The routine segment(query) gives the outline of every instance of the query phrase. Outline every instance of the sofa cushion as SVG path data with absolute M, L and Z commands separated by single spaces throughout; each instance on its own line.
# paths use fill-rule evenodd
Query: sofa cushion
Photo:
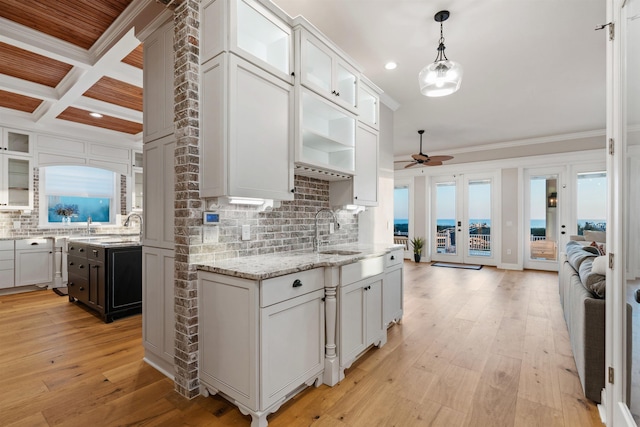
M 597 255 L 594 253 L 589 252 L 579 245 L 567 245 L 566 253 L 568 262 L 573 268 L 577 272 L 579 272 L 581 264 L 587 259 L 596 257 Z
M 606 243 L 606 232 L 603 231 L 585 230 L 583 232 L 585 240 L 588 241 L 593 241 L 601 243 Z
M 584 259 L 581 264 L 578 271 L 579 272 L 580 280 L 585 288 L 591 292 L 595 296 L 599 298 L 604 298 L 605 294 L 606 276 L 596 273 L 594 273 L 592 267 L 594 258 Z

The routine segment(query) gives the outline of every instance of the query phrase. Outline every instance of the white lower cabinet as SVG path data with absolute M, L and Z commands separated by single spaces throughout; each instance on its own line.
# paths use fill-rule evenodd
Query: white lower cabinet
M 386 328 L 394 322 L 399 322 L 403 315 L 403 248 L 393 250 L 385 256 L 385 274 L 383 284 L 382 296 L 383 300 L 383 322 Z
M 318 268 L 264 280 L 250 280 L 202 271 L 198 272 L 199 318 L 199 373 L 201 384 L 201 392 L 205 395 L 220 393 L 239 407 L 244 414 L 252 414 L 252 427 L 262 427 L 267 425 L 266 417 L 301 389 L 309 385 L 321 383 L 324 366 L 324 268 Z
M 31 285 L 38 284 L 50 284 L 53 279 L 53 240 L 45 238 L 37 238 L 33 239 L 21 239 L 15 241 L 15 286 Z
M 175 256 L 173 250 L 143 246 L 142 252 L 143 262 L 142 279 L 143 285 L 143 339 L 145 351 L 145 360 L 169 377 L 173 378 L 174 367 L 175 325 L 174 302 L 174 262 Z
M 14 240 L 0 240 L 0 289 L 7 288 L 11 288 L 15 286 L 14 275 Z
M 384 256 L 361 260 L 357 262 L 340 267 L 340 275 L 341 281 L 338 293 L 338 304 L 339 308 L 338 319 L 338 353 L 340 361 L 339 381 L 344 377 L 344 370 L 350 367 L 360 354 L 372 345 L 383 346 L 386 342 L 386 330 L 383 323 L 382 288 L 384 276 Z

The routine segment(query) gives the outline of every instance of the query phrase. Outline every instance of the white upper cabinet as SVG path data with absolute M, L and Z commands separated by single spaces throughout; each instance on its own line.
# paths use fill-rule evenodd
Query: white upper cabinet
M 374 206 L 378 206 L 378 158 L 379 144 L 378 132 L 358 121 L 356 133 L 355 166 L 356 173 L 351 180 L 343 180 L 330 182 L 330 199 L 329 201 L 331 206 L 340 207 L 347 205 Z
M 31 154 L 32 145 L 31 138 L 31 134 L 23 131 L 4 128 L 2 131 L 2 143 L 0 148 L 6 153 L 29 155 Z
M 0 153 L 2 154 L 0 164 L 0 210 L 9 210 L 32 209 L 33 205 L 33 180 L 31 163 L 32 137 L 30 133 L 22 131 L 5 128 L 1 132 L 2 138 L 0 141 Z
M 358 117 L 359 121 L 368 125 L 379 131 L 379 93 L 382 92 L 365 78 L 361 77 L 359 86 L 358 105 Z
M 230 51 L 289 83 L 293 84 L 293 45 L 292 30 L 284 13 L 276 8 L 269 8 L 264 4 L 254 0 L 214 0 L 203 2 L 202 8 L 203 22 L 203 40 L 202 59 L 203 63 L 226 51 Z
M 281 200 L 294 200 L 293 151 L 293 86 L 232 54 L 223 54 L 206 63 L 202 68 L 201 131 L 201 180 L 200 193 L 202 197 L 232 196 Z
M 310 91 L 303 88 L 299 91 L 298 96 L 296 162 L 305 165 L 352 175 L 355 170 L 355 146 L 356 120 L 354 115 Z
M 303 85 L 352 112 L 357 112 L 358 98 L 358 85 L 360 73 L 334 50 L 303 28 L 297 30 L 298 55 L 300 78 Z
M 143 137 L 145 143 L 174 133 L 174 55 L 173 50 L 174 28 L 172 22 L 168 22 L 144 41 L 144 68 L 143 83 L 144 87 L 143 106 Z

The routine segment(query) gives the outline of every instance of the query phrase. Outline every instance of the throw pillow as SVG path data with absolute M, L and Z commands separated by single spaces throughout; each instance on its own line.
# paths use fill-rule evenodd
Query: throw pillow
M 608 267 L 608 261 L 607 256 L 598 256 L 593 260 L 592 267 L 592 272 L 596 274 L 602 275 L 606 275 L 607 265 Z
M 598 244 L 598 243 L 594 241 L 589 245 L 593 247 L 595 247 L 598 251 L 600 256 L 601 255 L 605 255 L 605 253 L 604 248 L 602 244 Z

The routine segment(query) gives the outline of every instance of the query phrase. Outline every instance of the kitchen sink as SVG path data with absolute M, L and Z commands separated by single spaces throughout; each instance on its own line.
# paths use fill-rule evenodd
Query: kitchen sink
M 319 251 L 319 254 L 328 255 L 356 255 L 362 253 L 358 251 L 342 250 L 325 250 L 323 251 Z

